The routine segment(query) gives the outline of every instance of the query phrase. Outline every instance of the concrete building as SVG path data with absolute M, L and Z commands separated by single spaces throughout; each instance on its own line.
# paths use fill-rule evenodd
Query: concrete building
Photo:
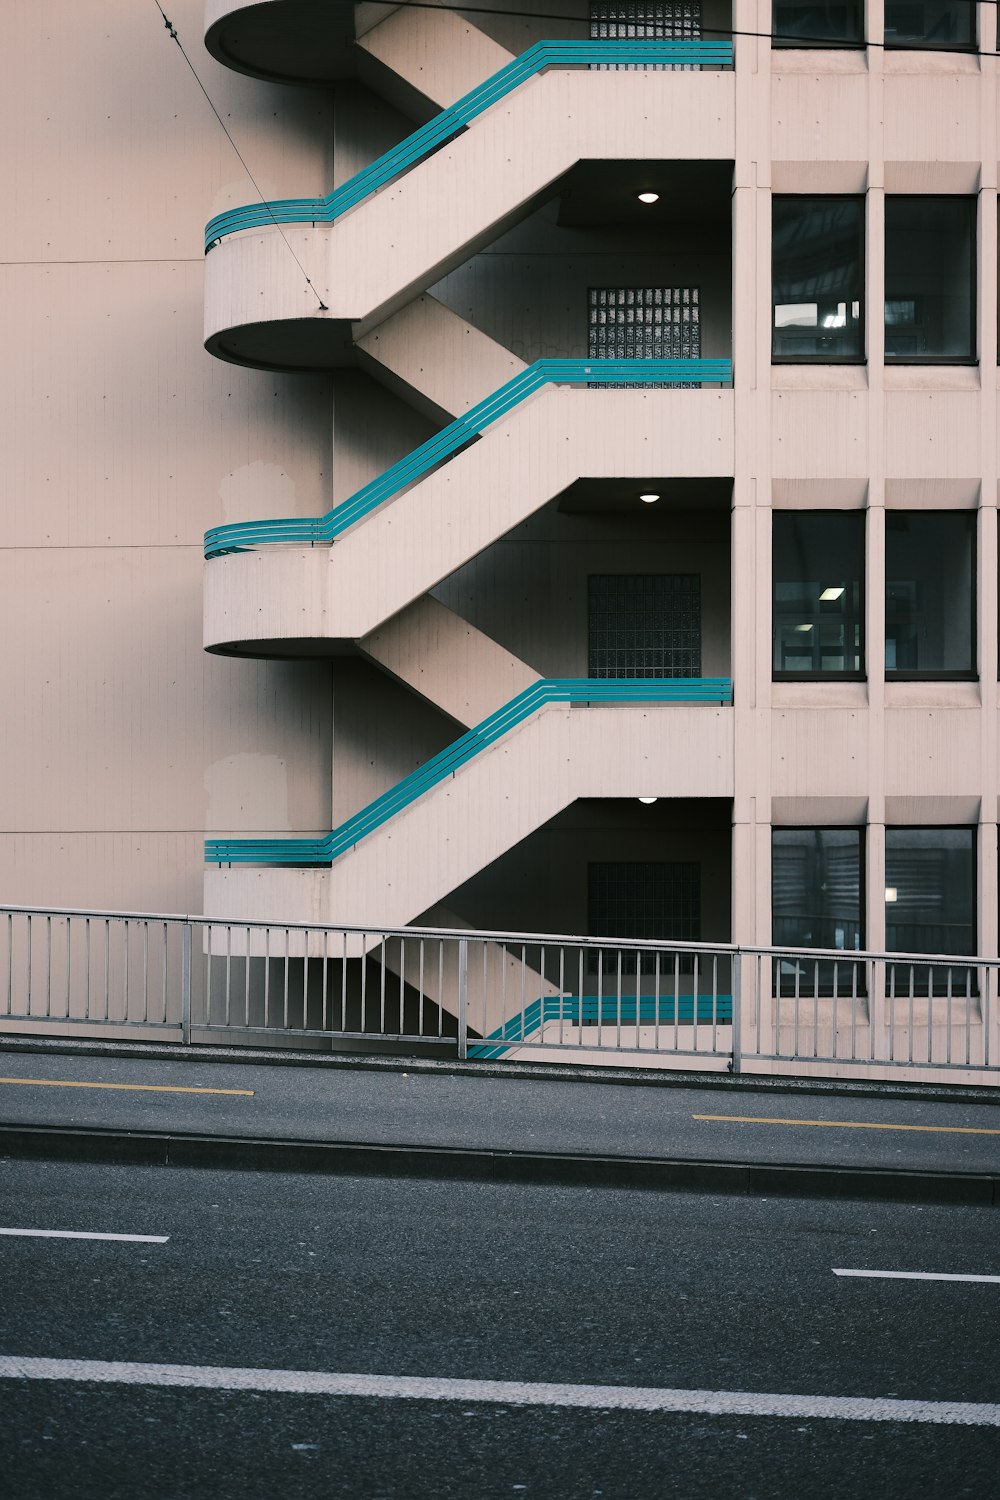
M 169 10 L 270 207 L 263 206 L 151 7 L 105 7 L 101 24 L 55 1 L 14 7 L 28 74 L 46 79 L 43 92 L 4 99 L 16 178 L 7 235 L 9 409 L 20 462 L 7 468 L 4 892 L 19 900 L 187 910 L 203 906 L 211 917 L 402 926 L 413 923 L 813 946 L 997 953 L 997 79 L 995 6 L 950 2 L 827 7 L 755 2 L 481 4 L 474 11 L 310 0 L 207 0 L 202 51 L 195 0 Z

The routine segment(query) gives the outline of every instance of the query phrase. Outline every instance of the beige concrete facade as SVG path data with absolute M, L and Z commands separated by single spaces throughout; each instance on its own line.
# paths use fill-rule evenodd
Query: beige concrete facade
M 404 925 L 442 902 L 462 920 L 494 928 L 586 930 L 580 871 L 592 859 L 688 858 L 703 850 L 705 940 L 770 943 L 772 826 L 865 827 L 865 943 L 884 942 L 884 827 L 958 824 L 977 828 L 976 930 L 981 953 L 997 953 L 998 661 L 997 78 L 995 6 L 978 7 L 981 54 L 772 49 L 770 5 L 741 0 L 702 19 L 736 31 L 733 71 L 622 72 L 551 68 L 504 97 L 454 140 L 336 221 L 231 233 L 204 256 L 201 231 L 209 216 L 254 200 L 252 187 L 152 8 L 103 6 L 101 25 L 69 0 L 11 3 L 18 67 L 2 100 L 14 185 L 4 226 L 5 392 L 5 706 L 0 888 L 8 901 L 199 910 L 203 837 L 323 835 L 537 678 L 587 676 L 586 581 L 595 574 L 693 573 L 701 579 L 701 675 L 733 679 L 734 706 L 550 707 L 326 869 L 209 868 L 203 898 L 210 916 Z M 578 5 L 539 5 L 539 19 L 372 5 L 177 0 L 170 14 L 267 199 L 323 196 L 538 39 L 589 35 Z M 536 359 L 586 358 L 588 287 L 698 285 L 702 357 L 733 360 L 733 388 L 613 390 L 548 385 L 327 547 L 265 546 L 202 562 L 201 533 L 219 524 L 326 513 Z M 772 682 L 771 530 L 774 511 L 829 509 L 864 513 L 866 680 L 850 682 Z M 866 359 L 853 365 L 771 363 L 771 194 L 864 194 Z M 977 196 L 976 364 L 887 366 L 883 360 L 884 196 L 901 194 Z M 886 682 L 882 655 L 887 514 L 954 509 L 977 513 L 975 681 Z M 639 217 L 633 191 L 649 164 L 669 189 L 653 230 Z M 647 833 L 636 822 L 640 794 L 661 799 Z M 866 34 L 881 41 L 881 4 L 871 4 Z M 664 504 L 638 505 L 642 488 L 663 491 Z

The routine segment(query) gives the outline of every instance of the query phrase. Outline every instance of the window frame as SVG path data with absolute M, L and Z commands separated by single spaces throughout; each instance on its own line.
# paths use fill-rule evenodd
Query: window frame
M 888 835 L 895 832 L 941 832 L 960 831 L 971 835 L 970 864 L 970 876 L 971 954 L 940 955 L 970 961 L 979 957 L 979 932 L 978 899 L 979 895 L 978 850 L 979 825 L 966 823 L 943 824 L 886 824 L 883 834 L 883 865 L 886 888 L 888 890 Z M 890 950 L 886 932 L 886 981 L 894 960 L 909 950 Z M 933 959 L 934 953 L 925 954 L 915 953 L 910 950 L 910 956 L 918 960 Z M 976 974 L 973 970 L 972 994 L 978 993 Z M 937 965 L 942 976 L 951 972 L 945 965 Z M 933 968 L 932 963 L 918 963 L 912 967 Z M 962 965 L 958 972 L 966 973 L 966 966 Z M 956 999 L 965 998 L 952 990 Z M 883 898 L 883 907 L 890 904 Z M 943 993 L 935 989 L 933 994 Z M 897 994 L 896 999 L 905 998 Z
M 775 4 L 772 0 L 771 30 L 770 39 L 772 49 L 785 51 L 790 50 L 842 50 L 864 51 L 868 45 L 866 33 L 866 6 L 863 0 L 857 0 L 857 7 L 859 14 L 859 34 L 857 39 L 840 39 L 822 38 L 814 40 L 803 37 L 792 37 L 786 33 L 779 33 L 776 28 L 775 19 Z
M 929 366 L 974 367 L 979 366 L 978 309 L 978 228 L 979 194 L 944 194 L 886 193 L 883 206 L 883 363 L 885 367 Z M 898 293 L 890 299 L 885 292 L 888 282 L 888 206 L 890 201 L 913 200 L 925 203 L 956 200 L 964 202 L 969 210 L 970 228 L 969 242 L 970 249 L 969 343 L 971 351 L 970 355 L 903 355 L 889 353 L 885 348 L 885 309 L 889 301 L 904 300 Z
M 771 682 L 827 683 L 836 682 L 868 682 L 867 666 L 868 654 L 866 576 L 867 531 L 865 520 L 866 512 L 852 508 L 847 510 L 832 507 L 788 510 L 771 508 Z M 836 515 L 854 515 L 861 518 L 860 527 L 861 532 L 858 583 L 859 594 L 857 616 L 861 629 L 859 652 L 861 664 L 860 669 L 839 672 L 817 671 L 782 671 L 775 666 L 775 639 L 778 619 L 775 607 L 775 590 L 776 580 L 774 562 L 775 532 L 775 517 L 788 515 L 798 516 L 809 515 L 825 516 Z
M 909 514 L 943 516 L 960 515 L 972 518 L 972 560 L 969 596 L 970 620 L 971 668 L 967 670 L 945 669 L 927 671 L 890 669 L 884 664 L 884 654 L 889 616 L 887 594 L 889 583 L 888 526 L 884 551 L 885 558 L 883 636 L 883 673 L 886 682 L 977 682 L 979 678 L 977 627 L 978 611 L 978 561 L 979 539 L 976 511 L 961 509 L 913 510 L 903 507 L 894 507 L 886 512 L 886 521 L 891 514 Z
M 866 826 L 855 824 L 772 824 L 770 846 L 771 868 L 770 892 L 771 902 L 771 947 L 778 955 L 787 949 L 799 949 L 803 954 L 835 951 L 843 957 L 812 959 L 811 980 L 809 976 L 810 959 L 804 958 L 796 969 L 806 966 L 806 983 L 786 990 L 782 984 L 782 975 L 780 958 L 775 957 L 773 978 L 777 1000 L 806 999 L 836 995 L 840 1000 L 849 1001 L 853 995 L 862 1000 L 867 994 L 867 964 L 862 956 L 866 951 L 867 921 L 868 840 Z M 858 847 L 858 909 L 859 947 L 840 950 L 813 949 L 794 944 L 784 945 L 775 941 L 774 856 L 776 835 L 794 830 L 817 833 L 851 833 L 856 836 Z M 853 970 L 846 993 L 843 987 L 843 978 Z M 834 969 L 843 966 L 844 975 L 838 974 L 834 985 Z M 800 976 L 797 971 L 794 977 L 797 982 Z
M 979 49 L 979 7 L 975 0 L 963 0 L 971 6 L 972 34 L 970 41 L 963 43 L 936 42 L 929 40 L 907 39 L 903 41 L 889 40 L 884 32 L 884 48 L 888 51 L 933 51 L 950 53 L 977 54 Z
M 771 365 L 834 365 L 865 366 L 868 359 L 868 310 L 866 264 L 866 193 L 772 193 L 770 234 L 771 244 L 770 271 L 771 293 Z M 794 199 L 810 201 L 849 201 L 858 205 L 858 264 L 860 268 L 858 324 L 860 328 L 860 351 L 856 354 L 828 354 L 779 353 L 775 351 L 775 272 L 774 205 L 776 201 L 787 201 Z

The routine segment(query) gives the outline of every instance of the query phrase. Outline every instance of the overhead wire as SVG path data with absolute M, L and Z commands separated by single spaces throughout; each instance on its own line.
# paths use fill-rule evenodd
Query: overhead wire
M 802 36 L 802 34 L 702 26 L 701 37 L 742 37 L 779 41 L 793 46 L 797 43 L 805 50 L 816 48 L 844 51 L 859 51 L 866 47 L 893 51 L 918 50 L 936 54 L 999 57 L 1000 51 L 965 45 L 908 48 L 895 43 L 877 42 L 866 38 L 855 41 L 846 40 L 842 37 Z M 487 16 L 498 15 L 508 18 L 564 22 L 573 21 L 590 24 L 591 14 L 575 14 L 514 9 L 507 6 L 472 6 L 461 4 L 446 8 L 432 0 L 391 0 L 394 8 L 431 10 L 452 9 L 462 14 Z M 1000 0 L 978 0 L 979 3 L 999 6 Z M 971 5 L 978 1 L 968 0 Z
M 183 58 L 245 171 L 263 205 L 318 303 L 318 311 L 329 311 L 328 306 L 323 301 L 262 192 L 250 168 L 186 51 L 175 27 L 166 15 L 159 0 L 153 1 L 171 38 L 176 44 Z
M 159 0 L 153 0 L 169 35 L 176 45 L 266 211 L 316 300 L 320 311 L 330 310 L 322 299 L 259 185 L 251 169 L 186 50 L 174 25 L 167 16 Z M 846 51 L 870 47 L 890 51 L 908 50 L 893 44 L 866 38 L 851 43 L 842 37 L 803 37 L 799 34 L 731 28 L 702 28 L 702 36 L 736 37 L 803 44 L 810 48 Z M 508 6 L 478 6 L 460 5 L 453 8 L 463 14 L 561 22 L 572 21 L 591 22 L 590 12 L 584 15 L 517 9 Z M 950 55 L 1000 57 L 1000 50 L 963 45 L 912 49 L 931 52 L 935 55 Z M 435 0 L 393 0 L 395 8 L 433 10 L 445 9 Z M 978 0 L 982 4 L 1000 5 L 1000 0 Z

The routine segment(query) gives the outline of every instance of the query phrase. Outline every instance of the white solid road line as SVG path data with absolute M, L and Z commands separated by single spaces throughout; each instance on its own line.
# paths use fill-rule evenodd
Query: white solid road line
M 1000 1275 L 990 1275 L 955 1273 L 935 1273 L 908 1271 L 896 1271 L 832 1268 L 834 1275 L 842 1277 L 919 1280 L 941 1282 L 963 1282 L 1000 1284 Z
M 0 1236 L 50 1238 L 82 1240 L 112 1241 L 157 1244 L 162 1244 L 168 1242 L 169 1236 L 156 1236 L 94 1232 L 48 1230 L 25 1228 L 0 1228 Z
M 137 1363 L 0 1356 L 0 1379 L 26 1379 L 323 1396 L 463 1402 L 505 1406 L 552 1407 L 749 1417 L 826 1418 L 844 1420 L 1000 1427 L 1000 1404 L 907 1400 L 873 1397 L 834 1397 L 747 1392 L 538 1383 Z

